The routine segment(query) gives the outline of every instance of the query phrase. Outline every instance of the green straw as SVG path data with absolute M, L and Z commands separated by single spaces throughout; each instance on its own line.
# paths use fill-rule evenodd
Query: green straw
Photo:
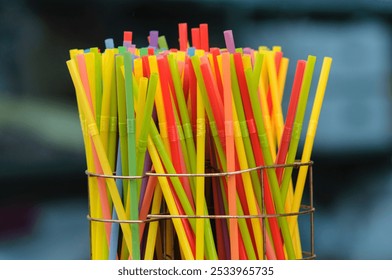
M 133 76 L 132 71 L 133 71 L 132 58 L 130 53 L 124 53 L 124 71 L 125 81 L 126 99 L 127 121 L 128 147 L 129 176 L 136 176 L 137 174 L 136 142 L 136 131 L 134 107 L 133 80 Z M 139 220 L 138 199 L 138 188 L 136 180 L 130 180 L 130 188 L 129 192 L 130 200 L 130 216 L 131 220 Z M 132 250 L 131 255 L 134 260 L 140 260 L 140 248 L 139 227 L 137 223 L 131 223 L 132 245 Z
M 152 73 L 150 77 L 148 85 L 146 101 L 143 112 L 138 111 L 139 115 L 138 117 L 142 118 L 142 123 L 140 135 L 138 140 L 136 149 L 137 153 L 136 157 L 137 159 L 137 173 L 139 176 L 142 175 L 144 167 L 145 155 L 147 148 L 147 141 L 150 129 L 150 122 L 154 104 L 154 100 L 158 82 L 159 77 L 157 73 Z M 142 180 L 138 180 L 139 188 Z
M 96 48 L 90 48 L 90 52 L 94 53 L 95 63 L 95 98 L 96 102 L 95 107 L 96 116 L 95 116 L 98 128 L 100 128 L 101 109 L 102 99 L 102 58 L 101 53 L 100 53 L 98 48 L 94 47 Z

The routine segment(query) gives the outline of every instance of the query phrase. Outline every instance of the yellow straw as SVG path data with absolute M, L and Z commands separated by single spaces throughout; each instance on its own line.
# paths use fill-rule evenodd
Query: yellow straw
M 196 173 L 201 174 L 205 173 L 205 136 L 206 134 L 205 121 L 206 123 L 203 101 L 200 93 L 197 97 L 197 123 L 196 146 Z M 196 215 L 200 216 L 204 215 L 205 195 L 205 176 L 198 176 L 196 179 Z M 204 260 L 204 226 L 205 220 L 201 218 L 196 220 L 196 260 Z
M 144 258 L 146 260 L 152 260 L 154 255 L 154 252 L 158 230 L 159 223 L 158 221 L 156 222 L 151 222 L 149 225 Z M 152 204 L 150 213 L 153 214 L 159 214 L 160 212 L 161 205 L 162 199 L 162 192 L 161 188 L 158 183 L 154 191 L 154 196 Z
M 95 122 L 94 117 L 89 107 L 87 99 L 85 95 L 83 86 L 74 61 L 72 60 L 67 60 L 67 65 L 73 81 L 81 108 L 86 118 L 87 124 L 87 129 L 88 133 L 92 140 L 95 146 L 100 163 L 103 171 L 105 175 L 112 175 L 113 173 L 111 169 L 98 131 L 98 128 Z M 123 220 L 127 220 L 127 217 L 123 207 L 120 195 L 119 195 L 115 181 L 113 178 L 109 178 L 105 181 L 107 182 L 107 187 L 111 196 L 113 203 L 119 219 Z M 128 224 L 120 224 L 124 234 L 124 238 L 127 244 L 130 251 L 132 245 L 131 234 L 130 228 Z
M 277 143 L 280 143 L 281 139 L 281 134 L 282 136 L 284 122 L 283 117 L 281 105 L 279 99 L 279 93 L 276 67 L 274 58 L 276 54 L 272 51 L 268 51 L 266 55 L 266 60 L 267 64 L 269 81 L 270 85 L 272 101 L 273 106 L 272 112 L 277 140 Z

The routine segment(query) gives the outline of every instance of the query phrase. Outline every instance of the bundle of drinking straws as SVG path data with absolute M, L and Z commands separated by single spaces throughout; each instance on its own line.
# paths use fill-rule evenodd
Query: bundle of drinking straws
M 179 26 L 179 49 L 168 48 L 165 38 L 156 31 L 149 32 L 147 47 L 138 48 L 132 42 L 132 31 L 124 32 L 123 46 L 114 47 L 113 40 L 107 39 L 105 49 L 71 50 L 67 64 L 75 89 L 85 147 L 89 194 L 89 218 L 91 222 L 91 259 L 210 259 L 302 259 L 302 254 L 298 215 L 290 215 L 300 211 L 309 166 L 304 164 L 299 167 L 298 175 L 294 177 L 293 171 L 300 142 L 316 59 L 311 55 L 297 63 L 286 114 L 284 118 L 282 102 L 289 60 L 283 56 L 281 48 L 236 48 L 232 31 L 224 31 L 225 48 L 213 48 L 209 47 L 208 24 L 203 24 L 191 30 L 191 45 L 188 40 L 188 26 L 182 22 Z M 323 61 L 306 134 L 300 163 L 309 163 L 332 60 L 326 56 Z

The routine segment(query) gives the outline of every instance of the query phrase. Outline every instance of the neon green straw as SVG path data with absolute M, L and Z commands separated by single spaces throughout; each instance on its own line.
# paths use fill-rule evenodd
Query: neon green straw
M 90 52 L 94 53 L 95 63 L 95 95 L 95 117 L 97 124 L 98 128 L 100 128 L 101 109 L 102 99 L 102 56 L 98 49 L 99 48 L 90 48 Z
M 148 136 L 150 129 L 150 122 L 154 104 L 154 100 L 158 82 L 159 77 L 157 73 L 152 73 L 149 80 L 146 100 L 143 112 L 138 111 L 139 115 L 138 118 L 142 118 L 140 135 L 137 144 L 137 156 L 136 154 L 137 162 L 137 174 L 142 175 L 144 167 L 145 155 L 147 148 L 147 144 Z M 142 180 L 138 180 L 139 188 Z
M 136 132 L 134 106 L 134 98 L 133 89 L 132 58 L 130 53 L 124 53 L 124 71 L 125 81 L 126 99 L 127 121 L 128 145 L 128 152 L 129 174 L 131 176 L 136 176 L 137 174 L 136 142 L 135 136 Z M 136 180 L 131 180 L 129 193 L 130 199 L 130 216 L 131 220 L 139 220 L 138 199 L 138 188 Z M 140 250 L 139 225 L 135 223 L 131 224 L 132 242 L 132 250 L 131 255 L 134 260 L 140 260 Z
M 111 74 L 113 81 L 111 82 L 110 103 L 110 111 L 109 128 L 108 151 L 108 159 L 112 170 L 116 170 L 115 169 L 117 150 L 117 146 L 118 142 L 117 137 L 117 101 L 116 82 L 115 77 L 116 71 L 115 64 L 112 69 L 112 74 Z M 114 65 L 116 61 L 115 59 L 113 63 Z

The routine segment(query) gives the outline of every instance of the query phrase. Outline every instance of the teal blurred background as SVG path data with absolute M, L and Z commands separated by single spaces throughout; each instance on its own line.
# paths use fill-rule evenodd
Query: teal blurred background
M 210 46 L 224 47 L 223 31 L 232 28 L 237 46 L 256 48 L 261 45 L 269 46 L 280 45 L 284 53 L 290 60 L 284 103 L 286 105 L 297 58 L 304 59 L 310 54 L 318 57 L 316 68 L 320 69 L 323 56 L 332 56 L 333 64 L 313 150 L 316 217 L 315 222 L 315 240 L 317 259 L 392 259 L 392 246 L 389 241 L 392 233 L 392 102 L 391 98 L 392 32 L 392 0 L 364 1 L 318 1 L 302 0 L 292 1 L 220 0 L 178 1 L 102 1 L 0 0 L 0 259 L 89 259 L 89 252 L 87 182 L 84 173 L 86 167 L 84 149 L 73 86 L 65 63 L 72 48 L 104 47 L 105 38 L 113 38 L 116 45 L 122 44 L 122 35 L 125 30 L 133 31 L 135 43 L 139 46 L 146 46 L 149 30 L 159 30 L 161 35 L 165 35 L 170 46 L 177 47 L 178 23 L 187 21 L 189 29 L 205 22 L 209 24 Z M 311 95 L 313 97 L 318 80 L 314 78 Z

